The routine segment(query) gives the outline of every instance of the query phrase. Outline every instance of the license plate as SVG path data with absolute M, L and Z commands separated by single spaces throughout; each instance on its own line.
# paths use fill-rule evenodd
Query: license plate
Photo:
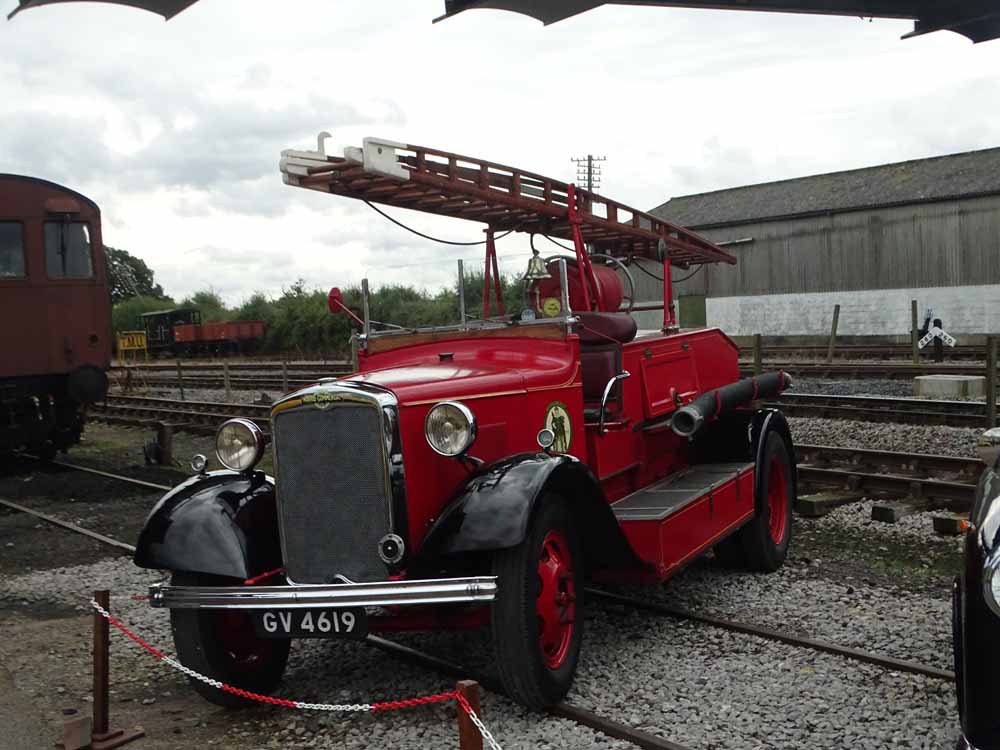
M 266 638 L 337 638 L 364 639 L 368 633 L 367 612 L 362 609 L 317 609 L 267 610 L 253 613 L 252 617 L 257 635 Z

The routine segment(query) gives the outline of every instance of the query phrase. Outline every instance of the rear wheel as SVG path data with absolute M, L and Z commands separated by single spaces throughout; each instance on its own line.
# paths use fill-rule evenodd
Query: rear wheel
M 577 667 L 582 635 L 582 572 L 583 562 L 579 539 L 564 500 L 548 495 L 533 518 L 524 541 L 514 548 L 498 551 L 494 557 L 494 572 L 498 577 L 498 593 L 492 608 L 492 635 L 497 665 L 504 688 L 510 697 L 531 708 L 539 709 L 559 702 L 569 690 Z
M 779 434 L 772 432 L 767 434 L 762 463 L 763 478 L 759 484 L 760 496 L 756 498 L 758 511 L 753 519 L 737 533 L 748 569 L 764 572 L 772 572 L 781 567 L 787 555 L 791 539 L 792 527 L 792 508 L 795 490 L 790 456 L 786 444 Z
M 208 677 L 241 689 L 262 694 L 269 694 L 278 684 L 283 674 L 289 654 L 290 639 L 265 639 L 257 636 L 248 613 L 236 610 L 171 609 L 170 614 L 175 647 L 181 664 Z M 220 706 L 234 708 L 250 705 L 249 701 L 190 677 L 191 686 L 206 700 Z M 187 586 L 233 585 L 234 581 L 201 574 L 173 573 L 172 585 Z

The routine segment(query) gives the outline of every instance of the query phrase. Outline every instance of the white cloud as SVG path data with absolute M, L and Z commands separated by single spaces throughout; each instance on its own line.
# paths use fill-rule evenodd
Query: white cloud
M 302 0 L 294 5 L 205 0 L 165 24 L 158 17 L 127 8 L 85 3 L 31 10 L 0 26 L 0 101 L 5 102 L 0 141 L 0 170 L 40 175 L 82 190 L 103 206 L 106 243 L 144 256 L 167 290 L 178 297 L 210 285 L 234 302 L 258 289 L 276 293 L 299 277 L 316 286 L 355 283 L 367 272 L 374 282 L 446 283 L 456 258 L 478 259 L 482 250 L 432 245 L 390 224 L 359 203 L 283 186 L 276 167 L 281 148 L 311 146 L 319 130 L 330 130 L 342 146 L 375 135 L 475 155 L 569 180 L 575 172 L 569 158 L 591 152 L 605 155 L 603 193 L 645 209 L 674 195 L 1000 145 L 1000 98 L 997 81 L 1000 41 L 977 45 L 947 32 L 900 42 L 910 23 L 843 18 L 606 6 L 547 28 L 516 14 L 477 10 L 432 26 L 442 1 L 372 3 L 361 0 Z M 393 214 L 427 233 L 469 242 L 482 238 L 479 225 L 397 211 Z M 511 270 L 522 267 L 526 238 L 509 238 L 499 248 Z

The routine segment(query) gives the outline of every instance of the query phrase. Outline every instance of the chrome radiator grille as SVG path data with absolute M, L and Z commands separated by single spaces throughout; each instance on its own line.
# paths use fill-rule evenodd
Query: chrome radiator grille
M 274 420 L 274 440 L 279 508 L 286 574 L 295 583 L 329 583 L 339 574 L 353 581 L 386 580 L 386 569 L 378 554 L 378 540 L 391 531 L 389 497 L 387 493 L 386 462 L 380 411 L 375 405 L 341 403 L 326 409 L 303 407 L 280 412 Z

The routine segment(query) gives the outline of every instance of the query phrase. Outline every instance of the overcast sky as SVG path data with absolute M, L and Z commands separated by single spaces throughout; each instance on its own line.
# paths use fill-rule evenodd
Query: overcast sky
M 575 176 L 571 156 L 606 154 L 602 193 L 643 210 L 677 195 L 1000 145 L 1000 40 L 977 45 L 947 31 L 901 42 L 911 22 L 829 17 L 607 6 L 545 28 L 528 17 L 497 11 L 472 11 L 432 26 L 443 0 L 298 0 L 294 2 L 202 0 L 171 21 L 123 6 L 82 3 L 32 9 L 0 24 L 0 172 L 26 173 L 63 183 L 92 197 L 103 209 L 105 243 L 143 257 L 175 298 L 211 286 L 233 304 L 256 290 L 276 294 L 299 277 L 315 287 L 351 284 L 367 273 L 374 282 L 437 283 L 456 258 L 475 254 L 428 243 L 393 226 L 358 202 L 284 186 L 276 167 L 281 149 L 311 147 L 319 130 L 331 131 L 336 152 L 371 135 L 482 157 L 568 180 Z M 480 225 L 394 210 L 407 223 L 451 240 L 481 240 Z M 526 237 L 499 243 L 509 268 L 522 269 Z M 0 12 L 14 9 L 15 0 L 0 0 Z

